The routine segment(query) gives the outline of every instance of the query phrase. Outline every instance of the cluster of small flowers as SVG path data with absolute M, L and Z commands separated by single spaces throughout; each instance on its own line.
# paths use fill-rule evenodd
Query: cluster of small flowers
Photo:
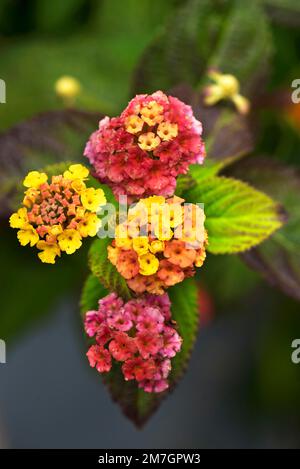
M 48 178 L 46 173 L 35 171 L 30 172 L 24 180 L 23 184 L 27 188 L 23 202 L 24 206 L 10 217 L 10 227 L 19 229 L 17 236 L 21 246 L 35 246 L 41 251 L 38 255 L 42 262 L 55 264 L 56 256 L 60 256 L 62 250 L 71 255 L 82 245 L 82 238 L 96 235 L 101 223 L 96 213 L 99 207 L 106 204 L 106 200 L 103 189 L 87 188 L 84 181 L 89 176 L 89 170 L 80 164 L 70 165 L 68 170 L 62 175 L 52 176 L 51 182 L 47 182 Z
M 90 347 L 87 353 L 90 366 L 95 367 L 99 373 L 111 371 L 113 359 L 122 363 L 122 372 L 126 381 L 131 380 L 136 380 L 140 388 L 147 392 L 161 392 L 168 388 L 167 378 L 171 369 L 171 359 L 180 350 L 182 341 L 174 327 L 174 323 L 171 319 L 170 302 L 167 294 L 161 296 L 147 295 L 131 300 L 126 303 L 113 292 L 107 296 L 99 300 L 99 307 L 97 311 L 88 311 L 85 316 L 85 329 L 88 337 L 95 337 L 96 343 Z
M 160 90 L 150 95 L 137 95 L 129 104 L 119 117 L 111 118 L 106 117 L 100 121 L 98 130 L 92 134 L 86 147 L 85 154 L 94 168 L 96 177 L 102 182 L 111 186 L 115 195 L 127 194 L 133 200 L 153 194 L 167 196 L 173 195 L 176 185 L 176 177 L 187 172 L 189 165 L 193 163 L 202 163 L 205 157 L 204 143 L 201 138 L 202 126 L 200 122 L 195 119 L 191 107 L 185 104 L 175 97 L 167 96 Z
M 184 199 L 175 196 L 166 200 L 163 196 L 154 196 L 140 200 L 133 208 L 129 209 L 126 221 L 117 226 L 114 240 L 108 248 L 108 258 L 126 280 L 129 287 L 135 292 L 139 294 L 147 292 L 158 295 L 164 294 L 165 289 L 182 281 L 187 277 L 193 276 L 195 272 L 194 268 L 202 266 L 206 255 L 207 234 L 204 227 L 205 216 L 202 208 L 194 204 L 184 204 Z

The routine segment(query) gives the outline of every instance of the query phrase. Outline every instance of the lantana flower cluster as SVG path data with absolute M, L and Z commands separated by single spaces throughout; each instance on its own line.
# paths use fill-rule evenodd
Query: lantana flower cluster
M 26 188 L 23 205 L 17 212 L 11 215 L 10 222 L 11 227 L 18 229 L 17 237 L 22 246 L 30 245 L 31 247 L 36 246 L 40 251 L 38 255 L 41 261 L 45 263 L 55 263 L 56 256 L 60 256 L 62 251 L 72 255 L 82 244 L 82 238 L 96 235 L 100 226 L 101 222 L 96 213 L 100 206 L 107 204 L 103 189 L 87 188 L 85 182 L 90 170 L 79 164 L 73 164 L 62 175 L 52 176 L 48 183 L 48 175 L 43 172 L 33 171 L 28 173 L 23 182 Z
M 202 163 L 205 156 L 204 144 L 201 138 L 202 130 L 202 125 L 193 115 L 192 108 L 176 98 L 158 91 L 150 95 L 137 95 L 129 104 L 119 117 L 111 118 L 106 117 L 100 121 L 98 130 L 92 134 L 85 149 L 85 154 L 94 168 L 95 175 L 100 181 L 109 185 L 116 196 L 126 194 L 133 200 L 153 194 L 167 196 L 171 196 L 174 192 L 176 185 L 176 177 L 187 172 L 189 165 L 193 163 Z
M 199 205 L 185 203 L 184 199 L 174 195 L 178 175 L 187 173 L 190 164 L 202 164 L 205 157 L 205 150 L 202 138 L 202 124 L 194 117 L 191 107 L 176 98 L 158 91 L 150 95 L 144 94 L 133 98 L 120 116 L 112 118 L 106 117 L 100 121 L 98 130 L 91 135 L 84 152 L 92 166 L 92 176 L 111 187 L 120 204 L 124 201 L 120 196 L 125 195 L 129 203 L 134 202 L 126 216 L 120 208 L 114 239 L 107 251 L 108 261 L 113 264 L 135 294 L 134 298 L 126 302 L 114 292 L 99 300 L 98 309 L 86 312 L 84 322 L 87 335 L 95 340 L 87 352 L 89 363 L 101 373 L 109 372 L 113 366 L 119 365 L 126 381 L 135 380 L 140 388 L 147 392 L 162 392 L 168 388 L 168 377 L 171 370 L 171 360 L 181 349 L 182 340 L 171 317 L 170 302 L 166 289 L 195 274 L 195 268 L 202 266 L 206 255 L 207 235 L 204 226 L 205 217 L 203 209 Z M 50 177 L 44 172 L 30 171 L 23 182 L 26 189 L 21 208 L 10 216 L 10 226 L 18 230 L 17 237 L 22 246 L 35 246 L 39 251 L 38 256 L 42 262 L 53 264 L 63 251 L 70 255 L 81 247 L 83 238 L 100 234 L 101 221 L 98 215 L 100 207 L 106 205 L 106 198 L 102 189 L 89 186 L 89 170 L 80 164 L 72 164 L 64 173 Z M 110 221 L 103 228 L 114 226 Z
M 167 294 L 161 296 L 147 295 L 131 300 L 126 303 L 114 292 L 99 300 L 99 309 L 87 312 L 85 316 L 85 329 L 88 336 L 95 338 L 95 344 L 91 346 L 87 353 L 90 365 L 96 368 L 98 372 L 103 373 L 110 371 L 114 361 L 121 363 L 121 369 L 126 381 L 131 380 L 136 380 L 140 388 L 147 392 L 161 392 L 168 388 L 168 376 L 171 370 L 171 359 L 180 351 L 182 340 L 175 328 L 175 323 L 171 321 L 170 302 Z
M 108 258 L 126 280 L 128 285 L 134 292 L 141 294 L 145 292 L 160 295 L 169 287 L 174 285 L 195 274 L 195 267 L 201 267 L 206 257 L 207 236 L 204 226 L 205 215 L 203 210 L 200 206 L 193 204 L 184 204 L 184 199 L 175 196 L 167 199 L 161 196 L 154 196 L 140 200 L 133 208 L 129 209 L 127 219 L 116 227 L 115 239 L 108 248 Z

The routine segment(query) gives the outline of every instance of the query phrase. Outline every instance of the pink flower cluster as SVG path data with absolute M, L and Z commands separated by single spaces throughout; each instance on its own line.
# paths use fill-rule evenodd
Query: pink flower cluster
M 141 388 L 148 392 L 162 392 L 168 388 L 167 378 L 171 369 L 171 360 L 181 348 L 182 339 L 176 331 L 171 320 L 170 301 L 167 293 L 161 296 L 147 295 L 131 300 L 126 303 L 113 292 L 107 296 L 99 300 L 99 307 L 97 311 L 88 311 L 85 316 L 85 331 L 89 337 L 95 337 L 96 343 L 90 347 L 87 353 L 90 365 L 96 368 L 99 373 L 109 372 L 112 366 L 113 359 L 122 363 L 122 370 L 125 380 L 136 380 Z
M 173 195 L 176 185 L 176 176 L 187 173 L 190 163 L 202 163 L 205 157 L 205 151 L 204 144 L 201 138 L 202 130 L 202 125 L 193 115 L 192 108 L 175 97 L 167 96 L 160 90 L 150 95 L 137 95 L 129 104 L 119 117 L 111 118 L 106 117 L 100 121 L 98 130 L 92 134 L 85 148 L 85 153 L 95 170 L 95 176 L 102 182 L 111 186 L 115 195 L 128 195 L 131 201 L 153 194 L 167 196 Z

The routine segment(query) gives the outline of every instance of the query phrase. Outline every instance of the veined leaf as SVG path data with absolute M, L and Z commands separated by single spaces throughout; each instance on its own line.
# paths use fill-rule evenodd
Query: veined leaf
M 108 290 L 102 285 L 97 277 L 92 274 L 90 274 L 86 280 L 83 288 L 80 301 L 80 305 L 81 315 L 84 316 L 87 311 L 92 310 L 96 310 L 98 307 L 98 303 L 99 299 L 100 299 L 108 294 Z
M 235 175 L 237 175 L 256 185 L 270 195 L 276 197 L 283 205 L 287 212 L 288 218 L 287 222 L 283 228 L 275 234 L 272 238 L 256 248 L 251 250 L 243 255 L 242 257 L 248 265 L 261 273 L 270 283 L 296 299 L 300 300 L 300 213 L 299 209 L 300 201 L 300 175 L 299 170 L 291 167 L 287 167 L 277 162 L 267 158 L 254 158 L 246 162 L 238 164 L 233 170 Z
M 172 361 L 172 372 L 170 376 L 170 384 L 172 388 L 181 377 L 184 372 L 187 365 L 195 343 L 198 331 L 199 325 L 198 289 L 195 280 L 191 279 L 187 279 L 182 283 L 178 284 L 169 290 L 169 294 L 171 302 L 172 318 L 178 323 L 178 330 L 183 340 L 181 352 L 176 355 Z
M 208 231 L 209 243 L 207 250 L 214 254 L 221 254 L 242 252 L 256 246 L 267 238 L 275 231 L 282 226 L 283 218 L 281 207 L 269 197 L 263 193 L 256 190 L 247 184 L 231 178 L 219 177 L 213 177 L 206 180 L 201 180 L 198 186 L 193 188 L 183 195 L 187 202 L 204 204 L 204 209 L 206 216 L 206 227 Z
M 272 44 L 271 35 L 267 19 L 262 7 L 260 0 L 254 0 L 250 2 L 243 2 L 236 0 L 232 2 L 232 7 L 228 16 L 224 20 L 218 43 L 209 61 L 209 67 L 216 67 L 225 73 L 230 73 L 236 76 L 240 80 L 243 92 L 250 93 L 257 92 L 256 84 L 260 81 L 272 54 Z
M 114 265 L 108 260 L 107 255 L 107 248 L 111 243 L 111 238 L 105 238 L 103 239 L 98 239 L 93 242 L 89 252 L 89 265 L 92 272 L 99 280 L 104 287 L 111 291 L 111 290 L 117 292 L 118 295 L 123 297 L 125 300 L 129 300 L 132 296 L 124 278 L 120 275 Z
M 233 73 L 242 83 L 244 92 L 257 92 L 257 85 L 268 66 L 272 50 L 272 43 L 266 16 L 259 0 L 254 0 L 250 3 L 237 0 L 229 0 L 223 3 L 216 0 L 187 0 L 176 9 L 165 29 L 155 40 L 145 52 L 137 69 L 134 80 L 134 91 L 138 92 L 153 91 L 160 88 L 167 89 L 180 83 L 186 82 L 192 85 L 199 83 L 203 78 L 208 68 L 212 66 L 218 66 L 223 73 Z

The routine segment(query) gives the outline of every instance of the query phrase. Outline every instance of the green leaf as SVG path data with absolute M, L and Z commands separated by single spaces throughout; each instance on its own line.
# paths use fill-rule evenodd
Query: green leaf
M 83 288 L 80 301 L 80 305 L 81 315 L 84 316 L 87 311 L 92 310 L 97 310 L 98 306 L 98 301 L 109 293 L 107 289 L 104 288 L 97 277 L 92 274 L 90 274 L 86 280 Z
M 235 175 L 239 176 L 256 185 L 267 193 L 281 202 L 286 210 L 288 218 L 287 222 L 280 231 L 274 234 L 272 238 L 256 248 L 250 251 L 242 256 L 248 265 L 261 273 L 266 279 L 270 283 L 294 298 L 300 300 L 300 213 L 299 209 L 300 201 L 300 174 L 299 169 L 292 168 L 270 159 L 258 157 L 243 163 L 239 163 L 233 170 Z
M 197 299 L 197 286 L 193 279 L 189 279 L 184 282 L 170 289 L 170 296 L 172 303 L 172 318 L 177 321 L 178 330 L 183 339 L 183 344 L 181 352 L 177 354 L 172 361 L 172 370 L 169 377 L 170 389 L 160 394 L 155 394 L 147 393 L 137 387 L 137 383 L 132 381 L 125 382 L 119 365 L 115 363 L 112 370 L 109 373 L 101 375 L 110 392 L 114 401 L 118 403 L 125 415 L 139 427 L 143 426 L 180 379 L 186 368 L 195 342 L 198 330 L 199 318 L 199 313 Z M 97 308 L 97 300 L 103 296 L 104 290 L 95 276 L 90 276 L 87 280 L 83 292 L 81 302 L 81 309 L 83 313 L 88 310 Z
M 118 272 L 114 265 L 108 260 L 107 255 L 107 248 L 111 243 L 111 238 L 105 238 L 103 239 L 98 239 L 93 242 L 89 252 L 89 265 L 92 272 L 99 280 L 104 287 L 111 291 L 115 291 L 118 295 L 123 297 L 124 300 L 129 300 L 132 296 L 130 291 L 125 280 Z
M 206 216 L 206 227 L 208 232 L 209 244 L 207 250 L 214 254 L 239 253 L 257 245 L 266 239 L 275 231 L 282 226 L 283 221 L 281 207 L 269 197 L 263 193 L 256 190 L 247 184 L 231 178 L 219 177 L 213 177 L 206 180 L 200 181 L 200 184 L 185 193 L 185 198 L 187 202 L 204 204 L 204 209 Z
M 171 388 L 180 379 L 186 368 L 196 340 L 199 326 L 199 316 L 198 295 L 198 291 L 196 283 L 193 279 L 187 279 L 182 283 L 178 284 L 169 290 L 169 294 L 171 302 L 172 317 L 177 323 L 179 333 L 183 339 L 183 343 L 181 351 L 176 355 L 172 361 L 172 372 L 170 376 L 170 382 Z

